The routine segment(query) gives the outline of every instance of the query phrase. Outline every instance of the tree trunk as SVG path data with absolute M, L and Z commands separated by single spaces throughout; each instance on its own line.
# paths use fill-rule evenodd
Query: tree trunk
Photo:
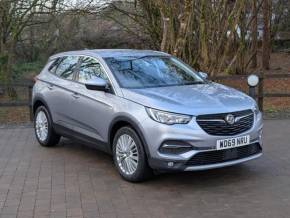
M 257 29 L 257 0 L 252 0 L 252 17 L 251 34 L 251 52 L 252 56 L 251 63 L 251 68 L 256 68 L 257 66 L 257 48 L 258 50 L 257 41 L 257 36 L 258 38 Z
M 167 50 L 168 40 L 169 25 L 170 19 L 167 17 L 165 17 L 164 13 L 161 12 L 162 19 L 163 23 L 163 31 L 162 35 L 161 48 L 160 46 L 161 51 L 162 51 L 166 52 Z
M 262 55 L 262 63 L 263 69 L 269 70 L 270 66 L 270 61 L 271 43 L 270 22 L 271 16 L 270 0 L 264 0 L 263 3 L 262 9 L 263 13 L 263 23 L 264 27 L 263 28 L 263 32 Z
M 205 68 L 208 68 L 209 64 L 208 48 L 207 46 L 208 44 L 207 39 L 207 35 L 206 30 L 207 32 L 206 23 L 206 4 L 207 0 L 202 0 L 201 5 L 201 12 L 199 20 L 200 29 L 199 30 L 200 49 L 201 56 L 204 70 L 208 70 Z
M 183 13 L 179 15 L 179 19 L 180 25 L 174 50 L 173 54 L 176 56 L 180 57 L 182 52 L 182 49 L 185 49 L 186 39 L 186 32 L 188 27 L 190 16 L 192 5 L 192 1 L 190 0 L 185 0 L 184 4 L 184 8 Z
M 244 11 L 242 11 L 240 17 L 240 27 L 239 44 L 237 49 L 238 55 L 238 61 L 235 63 L 237 64 L 236 69 L 236 73 L 239 74 L 245 74 L 245 64 L 246 46 L 246 36 L 247 32 L 246 27 L 246 15 Z
M 8 82 L 11 80 L 12 70 L 12 66 L 14 62 L 14 48 L 15 44 L 14 41 L 10 41 L 3 44 L 1 49 L 2 49 L 0 57 L 1 59 L 1 69 L 2 79 L 5 81 L 3 82 Z

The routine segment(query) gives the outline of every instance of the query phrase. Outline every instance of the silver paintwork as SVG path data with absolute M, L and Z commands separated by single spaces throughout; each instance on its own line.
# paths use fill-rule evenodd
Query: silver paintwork
M 151 158 L 166 161 L 186 161 L 196 154 L 208 150 L 216 150 L 216 140 L 228 138 L 223 136 L 215 136 L 209 135 L 199 127 L 195 119 L 197 115 L 205 114 L 228 113 L 249 109 L 255 110 L 256 103 L 252 98 L 241 92 L 229 87 L 212 82 L 205 84 L 138 89 L 129 89 L 121 88 L 103 58 L 105 57 L 128 56 L 142 56 L 146 55 L 163 56 L 170 56 L 162 52 L 150 51 L 128 50 L 85 50 L 79 51 L 62 53 L 51 57 L 48 64 L 38 76 L 38 80 L 35 85 L 33 91 L 33 99 L 45 99 L 51 113 L 53 123 L 60 125 L 106 143 L 109 142 L 109 133 L 112 122 L 119 117 L 125 117 L 136 125 L 142 134 L 146 145 L 146 150 Z M 67 55 L 71 55 L 91 57 L 97 60 L 101 65 L 105 71 L 113 88 L 114 94 L 99 91 L 87 90 L 84 84 L 72 81 L 62 79 L 48 72 L 49 63 L 56 58 L 61 57 Z M 165 125 L 152 120 L 146 112 L 145 107 L 148 107 L 175 113 L 191 115 L 194 118 L 187 124 Z M 159 152 L 158 149 L 162 143 L 167 140 L 180 140 L 195 147 L 202 148 L 202 150 L 193 150 L 180 154 L 164 154 Z M 263 124 L 262 119 L 262 115 L 259 111 L 255 116 L 253 127 L 249 130 L 236 136 L 250 135 L 251 143 L 258 142 L 262 144 L 261 136 Z
M 100 86 L 104 86 L 104 88 L 107 84 L 108 83 L 104 80 L 100 78 L 95 78 L 93 79 L 92 79 L 85 83 L 87 85 Z
M 119 168 L 126 174 L 128 175 L 132 175 L 136 170 L 138 166 L 139 156 L 138 150 L 135 142 L 132 137 L 126 134 L 123 134 L 118 138 L 116 148 L 116 157 Z

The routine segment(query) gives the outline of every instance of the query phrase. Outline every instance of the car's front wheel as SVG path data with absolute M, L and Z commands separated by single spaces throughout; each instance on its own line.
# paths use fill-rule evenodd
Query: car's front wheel
M 60 136 L 57 134 L 55 132 L 52 125 L 52 120 L 49 113 L 45 107 L 43 106 L 39 106 L 41 107 L 38 107 L 35 113 L 34 122 L 35 134 L 38 141 L 41 145 L 46 146 L 52 146 L 56 145 L 59 141 L 60 140 Z
M 142 181 L 146 179 L 151 175 L 152 175 L 152 171 L 148 165 L 147 158 L 142 142 L 136 132 L 130 127 L 124 127 L 119 129 L 116 134 L 114 138 L 113 145 L 113 150 L 114 162 L 117 169 L 119 173 L 125 180 L 133 182 L 137 182 Z

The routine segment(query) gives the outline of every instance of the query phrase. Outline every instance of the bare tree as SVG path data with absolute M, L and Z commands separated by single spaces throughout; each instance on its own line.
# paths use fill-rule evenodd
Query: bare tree
M 51 46 L 53 38 L 57 38 L 59 35 L 60 23 L 63 22 L 61 25 L 67 20 L 71 30 L 76 28 L 79 20 L 78 17 L 85 14 L 96 13 L 103 8 L 104 1 L 100 0 L 84 0 L 86 1 L 78 0 L 73 1 L 59 0 L 0 0 L 0 63 L 2 78 L 8 82 L 11 78 L 12 66 L 15 61 L 15 54 L 17 46 L 19 47 L 20 42 L 26 41 L 29 42 L 32 49 L 32 57 L 37 55 L 33 54 L 36 42 L 41 41 L 43 47 Z M 49 33 L 50 29 L 46 29 L 51 23 L 54 25 L 55 29 Z M 67 31 L 62 33 L 68 37 L 71 37 L 71 32 Z M 67 45 L 65 39 L 62 43 Z M 65 17 L 69 17 L 69 19 L 64 20 Z
M 250 38 L 248 34 L 250 29 L 255 27 L 256 18 L 249 18 L 248 14 L 251 13 L 250 3 L 245 0 L 233 1 L 235 0 L 215 0 L 211 1 L 203 0 L 183 0 L 179 1 L 163 0 L 136 0 L 137 8 L 135 12 L 131 13 L 125 10 L 118 9 L 133 20 L 137 20 L 138 24 L 143 26 L 149 36 L 152 36 L 153 31 L 147 31 L 149 28 L 154 29 L 154 33 L 155 42 L 159 43 L 159 49 L 182 58 L 189 64 L 200 70 L 209 72 L 211 75 L 224 72 L 245 73 L 248 66 L 251 61 L 251 56 L 257 53 L 257 44 L 254 40 L 251 47 L 249 42 Z M 260 7 L 257 4 L 257 0 L 256 4 L 252 6 L 255 11 L 256 16 Z M 150 10 L 154 9 L 152 14 L 147 10 L 150 4 Z M 142 14 L 136 13 L 141 8 Z M 154 16 L 154 23 L 150 22 Z M 144 7 L 144 2 L 146 2 L 147 7 Z M 251 35 L 256 38 L 258 35 Z M 149 16 L 144 16 L 144 14 L 149 14 Z
M 4 79 L 8 81 L 10 78 L 12 66 L 14 62 L 14 52 L 16 44 L 20 37 L 20 36 L 27 27 L 42 23 L 47 21 L 43 20 L 44 15 L 49 14 L 58 2 L 57 0 L 46 1 L 44 0 L 0 0 L 0 40 L 1 38 L 0 47 L 0 56 L 4 63 L 2 67 L 2 73 L 6 75 L 4 75 Z M 42 15 L 41 19 L 37 19 L 38 15 Z

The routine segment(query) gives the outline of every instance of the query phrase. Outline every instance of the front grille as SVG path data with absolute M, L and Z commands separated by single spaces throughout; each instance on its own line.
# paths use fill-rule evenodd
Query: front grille
M 187 166 L 195 166 L 213 164 L 221 163 L 223 162 L 236 160 L 248 157 L 262 152 L 262 150 L 261 146 L 257 143 L 253 144 L 252 144 L 240 147 L 230 149 L 201 152 L 195 155 L 188 161 L 186 163 Z
M 241 111 L 229 113 L 213 114 L 205 115 L 201 115 L 197 116 L 196 120 L 200 127 L 206 132 L 211 135 L 226 136 L 230 136 L 242 133 L 248 130 L 253 126 L 254 118 L 254 114 L 252 110 L 243 110 L 245 111 Z M 229 114 L 231 114 L 236 118 L 240 117 L 240 119 L 233 124 L 229 124 L 225 121 L 225 117 Z

